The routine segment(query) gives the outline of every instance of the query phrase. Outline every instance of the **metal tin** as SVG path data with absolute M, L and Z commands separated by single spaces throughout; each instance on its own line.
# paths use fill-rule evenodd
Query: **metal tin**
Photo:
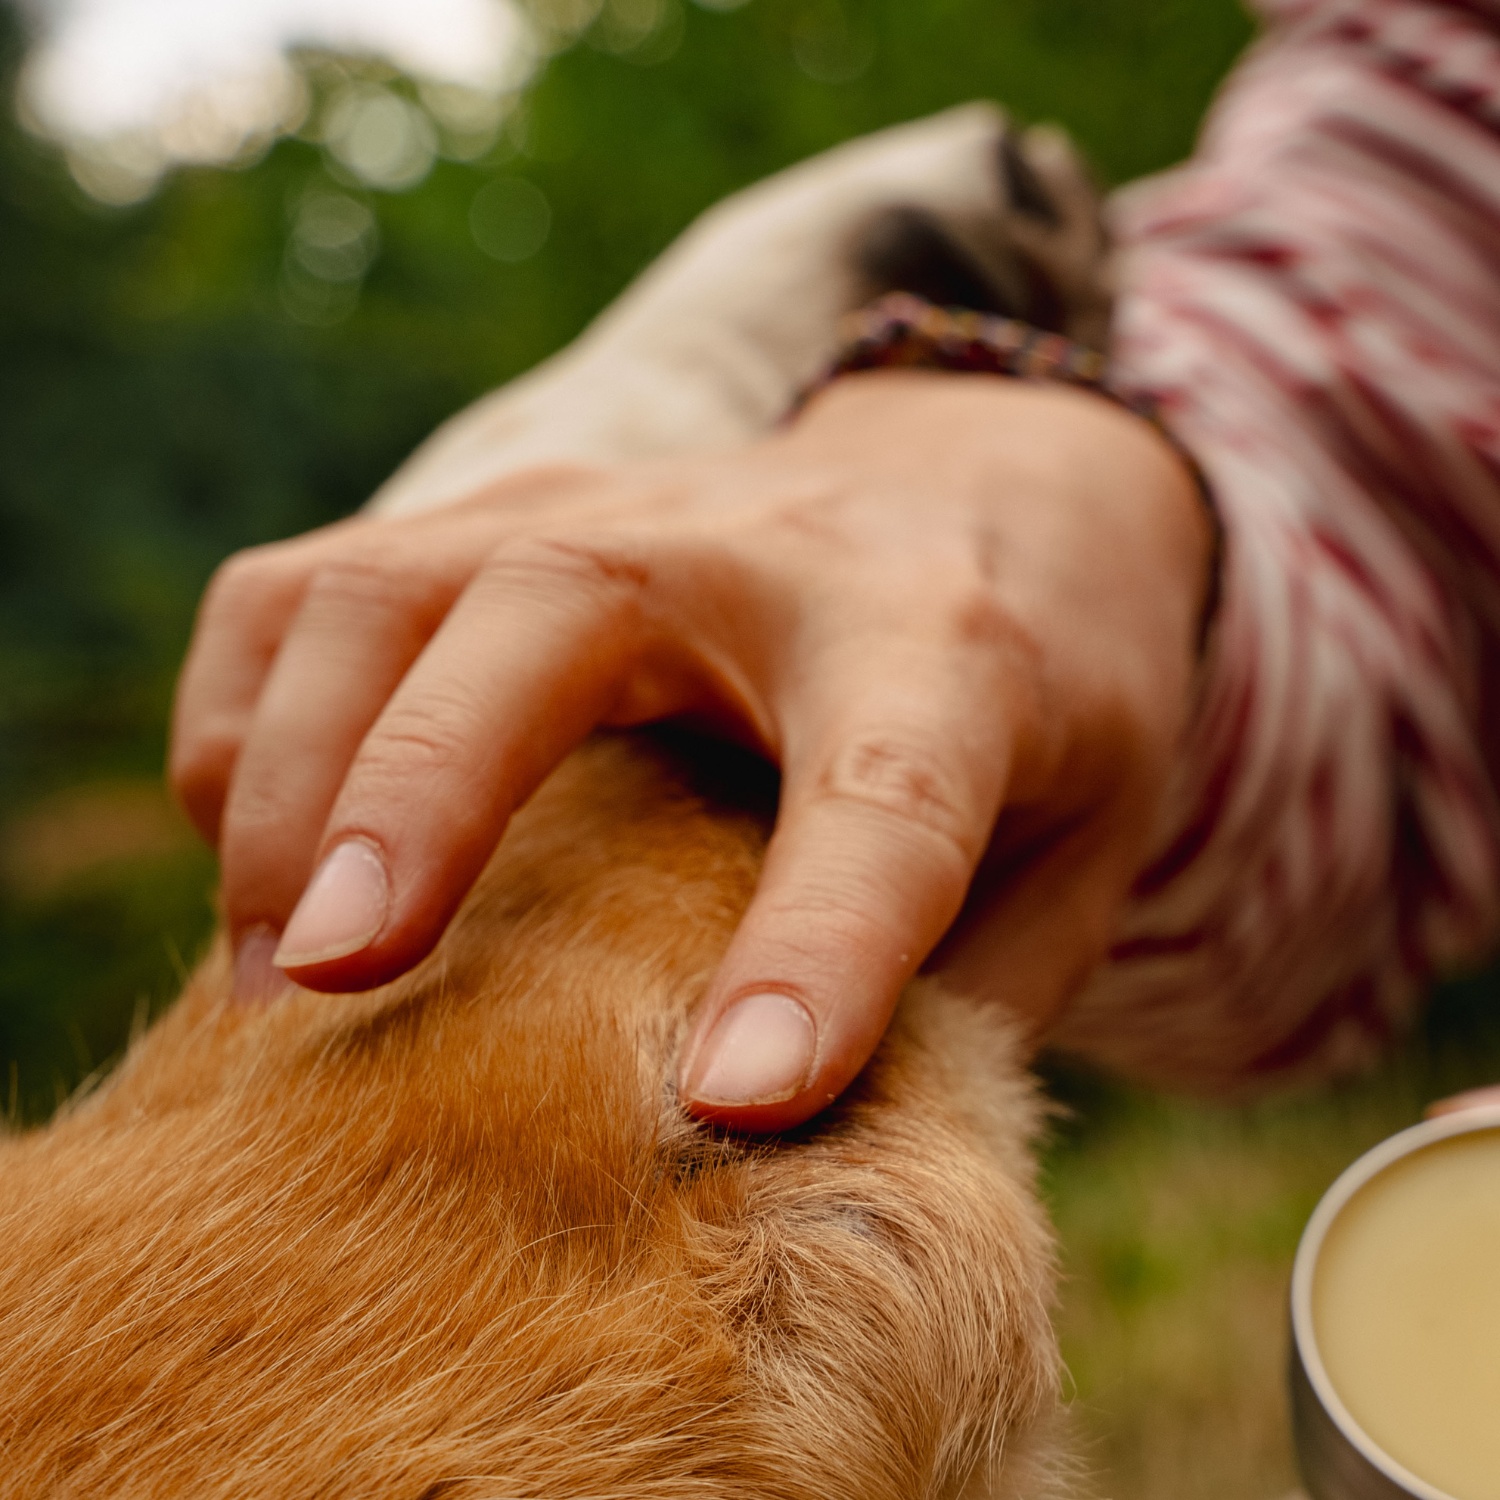
M 1294 1265 L 1291 1290 L 1291 1358 L 1290 1381 L 1294 1440 L 1306 1487 L 1313 1500 L 1454 1500 L 1450 1495 L 1413 1474 L 1381 1450 L 1353 1419 L 1330 1381 L 1317 1346 L 1313 1316 L 1313 1289 L 1318 1259 L 1329 1228 L 1357 1191 L 1394 1163 L 1439 1142 L 1458 1136 L 1500 1129 L 1499 1105 L 1465 1110 L 1419 1124 L 1390 1138 L 1361 1157 L 1338 1178 L 1318 1205 L 1303 1234 Z

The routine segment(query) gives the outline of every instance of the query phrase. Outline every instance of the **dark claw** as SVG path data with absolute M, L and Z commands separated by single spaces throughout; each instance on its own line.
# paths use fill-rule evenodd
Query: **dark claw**
M 1039 220 L 1049 228 L 1061 228 L 1062 217 L 1047 192 L 1040 178 L 1022 151 L 1017 131 L 1007 129 L 1002 132 L 998 150 L 1001 179 L 1011 206 L 1017 211 Z

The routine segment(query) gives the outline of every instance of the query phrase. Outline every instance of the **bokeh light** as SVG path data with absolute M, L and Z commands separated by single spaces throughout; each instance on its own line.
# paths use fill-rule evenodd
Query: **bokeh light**
M 544 194 L 530 182 L 514 176 L 503 176 L 479 189 L 471 206 L 470 225 L 474 240 L 485 253 L 501 262 L 518 263 L 533 256 L 546 241 L 552 222 L 551 208 Z
M 277 137 L 304 127 L 310 107 L 305 58 L 331 54 L 379 59 L 425 85 L 418 102 L 367 92 L 332 99 L 324 126 L 330 150 L 355 176 L 372 186 L 399 191 L 421 182 L 439 149 L 439 126 L 449 126 L 457 156 L 477 154 L 476 142 L 492 138 L 504 97 L 525 85 L 543 47 L 563 34 L 533 25 L 513 0 L 136 0 L 35 0 L 32 9 L 39 35 L 21 79 L 17 103 L 28 126 L 64 144 L 76 180 L 92 197 L 114 205 L 140 201 L 173 166 L 190 163 L 228 165 L 253 162 Z

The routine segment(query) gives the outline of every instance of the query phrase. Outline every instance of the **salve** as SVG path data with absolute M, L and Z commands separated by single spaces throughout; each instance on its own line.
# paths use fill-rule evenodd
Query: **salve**
M 1500 1128 L 1443 1140 L 1401 1159 L 1363 1185 L 1333 1220 L 1320 1251 L 1311 1289 L 1317 1346 L 1329 1379 L 1348 1411 L 1370 1439 L 1410 1472 L 1458 1500 L 1500 1500 Z

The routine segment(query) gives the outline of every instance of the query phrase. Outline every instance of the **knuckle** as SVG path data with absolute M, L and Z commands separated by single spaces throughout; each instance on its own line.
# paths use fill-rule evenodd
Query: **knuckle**
M 879 951 L 890 938 L 890 924 L 879 916 L 884 889 L 875 882 L 846 873 L 835 879 L 822 878 L 815 887 L 796 889 L 783 898 L 766 901 L 759 913 L 766 927 L 777 932 L 777 949 L 789 969 L 813 973 L 831 952 L 864 954 Z
M 338 603 L 346 602 L 358 605 L 378 604 L 390 599 L 392 590 L 402 590 L 407 581 L 401 569 L 389 558 L 370 552 L 359 552 L 325 562 L 314 571 L 308 583 L 308 599 Z
M 212 619 L 226 616 L 237 619 L 245 614 L 252 601 L 258 599 L 262 591 L 260 583 L 260 569 L 235 556 L 220 564 L 213 573 L 204 591 L 200 614 L 202 619 Z
M 168 780 L 175 793 L 185 801 L 199 795 L 204 788 L 225 780 L 239 750 L 240 738 L 225 728 L 209 728 L 183 736 L 172 746 L 168 763 Z
M 239 613 L 255 606 L 267 595 L 276 591 L 283 582 L 285 567 L 278 548 L 273 545 L 248 549 L 232 556 L 219 565 L 212 576 L 205 594 L 206 607 L 213 610 Z
M 617 537 L 584 537 L 556 535 L 525 535 L 507 539 L 491 552 L 485 568 L 488 583 L 513 594 L 519 590 L 553 599 L 581 594 L 597 597 L 615 596 L 622 601 L 639 597 L 651 583 L 651 573 L 639 547 Z
M 421 704 L 391 704 L 364 743 L 356 769 L 361 787 L 387 787 L 403 798 L 408 794 L 410 778 L 443 778 L 451 775 L 470 761 L 477 728 L 474 707 L 451 694 L 438 699 L 429 695 Z
M 458 761 L 460 752 L 457 736 L 434 725 L 413 718 L 383 728 L 373 735 L 365 748 L 359 768 L 359 780 L 363 788 L 387 784 L 398 786 L 411 777 L 441 776 L 449 772 Z
M 482 758 L 476 755 L 473 735 L 466 727 L 470 718 L 452 719 L 427 709 L 389 710 L 385 721 L 371 732 L 339 796 L 332 821 L 342 827 L 373 831 L 407 819 L 406 810 L 417 804 L 440 812 L 442 839 L 452 846 L 470 845 L 482 834 L 503 788 L 496 779 L 485 775 Z
M 989 579 L 980 576 L 951 589 L 941 607 L 949 638 L 960 647 L 980 649 L 1008 662 L 1021 661 L 1030 665 L 1040 663 L 1044 653 L 1037 639 Z
M 820 777 L 816 792 L 824 800 L 856 803 L 886 815 L 899 824 L 935 836 L 967 865 L 978 858 L 983 837 L 972 799 L 965 794 L 949 759 L 935 745 L 925 744 L 908 733 L 881 731 L 858 736 L 841 747 Z
M 331 560 L 318 568 L 310 578 L 303 608 L 306 614 L 334 621 L 358 620 L 377 617 L 439 614 L 449 601 L 447 591 L 427 571 L 382 551 L 366 551 Z
M 174 788 L 207 778 L 224 776 L 240 752 L 248 727 L 247 716 L 238 712 L 214 711 L 199 714 L 190 719 L 180 715 L 175 726 L 168 753 L 168 777 Z
M 1008 646 L 1018 631 L 1013 614 L 1006 608 L 993 589 L 981 582 L 962 589 L 950 597 L 947 608 L 951 632 L 959 641 L 984 646 Z
M 1022 696 L 1029 702 L 1039 702 L 1045 691 L 1048 653 L 1035 632 L 988 582 L 981 579 L 957 588 L 933 610 L 943 640 L 952 658 L 962 662 L 962 691 L 969 701 L 981 700 L 996 703 Z
M 170 752 L 167 771 L 168 783 L 175 798 L 200 830 L 206 830 L 217 823 L 232 772 L 241 747 L 242 736 L 227 726 L 192 733 L 175 742 Z
M 263 775 L 249 780 L 237 779 L 224 809 L 221 839 L 225 863 L 231 870 L 248 865 L 257 868 L 269 860 L 274 860 L 285 845 L 288 816 L 296 811 L 291 801 L 273 780 Z

